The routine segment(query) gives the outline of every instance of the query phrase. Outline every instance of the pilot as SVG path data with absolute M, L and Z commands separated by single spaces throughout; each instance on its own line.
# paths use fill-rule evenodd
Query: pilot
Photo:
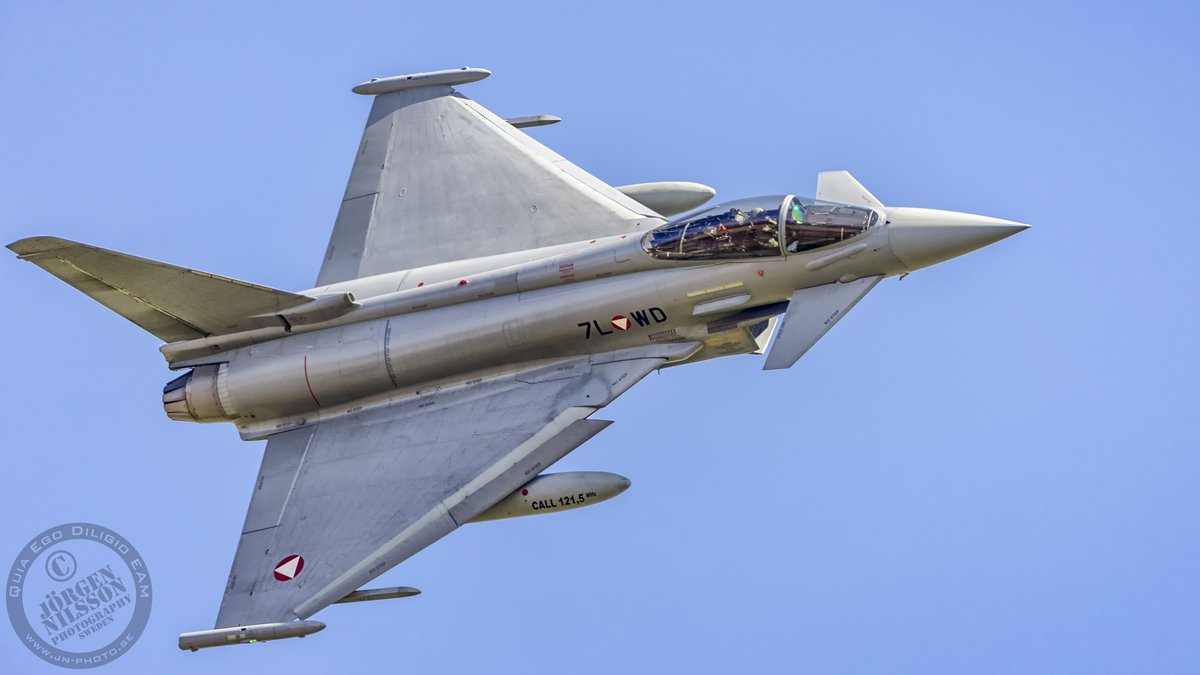
M 753 222 L 760 224 L 761 231 L 771 233 L 775 231 L 776 221 L 760 207 L 756 207 L 750 211 L 750 217 Z
M 758 249 L 765 251 L 778 251 L 779 247 L 779 241 L 774 235 L 774 230 L 769 228 L 769 226 L 765 226 L 756 230 L 755 235 L 755 243 Z

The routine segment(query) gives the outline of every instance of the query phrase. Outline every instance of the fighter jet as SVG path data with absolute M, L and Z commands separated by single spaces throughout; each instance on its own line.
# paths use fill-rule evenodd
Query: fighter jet
M 788 194 L 741 199 L 679 216 L 710 201 L 713 189 L 686 181 L 610 187 L 520 131 L 558 120 L 546 115 L 503 120 L 454 89 L 491 75 L 482 68 L 465 68 L 369 80 L 352 91 L 374 99 L 315 287 L 294 293 L 51 237 L 22 238 L 9 248 L 159 338 L 170 369 L 184 372 L 163 389 L 163 405 L 171 420 L 233 423 L 244 440 L 267 440 L 214 629 L 180 634 L 181 650 L 304 636 L 325 628 L 310 618 L 331 604 L 401 597 L 418 592 L 406 587 L 368 589 L 363 586 L 467 522 L 570 510 L 616 496 L 630 484 L 623 476 L 600 472 L 545 473 L 554 463 L 612 423 L 594 415 L 652 371 L 724 356 L 760 353 L 765 369 L 788 369 L 883 279 L 908 273 L 994 243 L 1028 227 L 1018 222 L 949 211 L 885 206 L 845 171 L 819 173 L 814 198 Z

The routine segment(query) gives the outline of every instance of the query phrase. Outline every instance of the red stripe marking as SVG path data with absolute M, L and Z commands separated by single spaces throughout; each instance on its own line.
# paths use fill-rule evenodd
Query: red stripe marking
M 322 406 L 321 405 L 314 392 L 310 382 L 308 373 L 307 368 L 307 354 L 304 357 L 304 374 L 306 382 L 310 395 L 318 407 Z

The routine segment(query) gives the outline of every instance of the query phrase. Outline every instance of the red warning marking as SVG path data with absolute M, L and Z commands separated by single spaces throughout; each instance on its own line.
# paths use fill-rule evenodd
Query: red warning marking
M 568 262 L 564 263 L 560 263 L 558 267 L 560 281 L 566 282 L 575 280 L 575 266 L 573 262 Z
M 622 315 L 617 315 L 612 317 L 611 322 L 616 329 L 624 331 L 629 329 L 631 324 L 630 320 L 626 317 Z
M 522 489 L 522 495 L 524 496 L 528 496 L 528 490 L 526 489 Z
M 304 566 L 304 560 L 300 555 L 293 554 L 284 558 L 278 563 L 274 569 L 274 578 L 278 581 L 287 581 L 292 579 L 299 575 Z

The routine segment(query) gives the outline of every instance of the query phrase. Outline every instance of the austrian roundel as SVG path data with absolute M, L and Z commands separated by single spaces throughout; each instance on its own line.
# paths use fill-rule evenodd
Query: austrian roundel
M 299 575 L 304 566 L 304 559 L 299 555 L 294 554 L 286 557 L 279 561 L 274 569 L 274 578 L 278 581 L 288 581 Z
M 628 330 L 632 324 L 628 317 L 621 315 L 617 315 L 611 318 L 612 325 L 618 330 Z

